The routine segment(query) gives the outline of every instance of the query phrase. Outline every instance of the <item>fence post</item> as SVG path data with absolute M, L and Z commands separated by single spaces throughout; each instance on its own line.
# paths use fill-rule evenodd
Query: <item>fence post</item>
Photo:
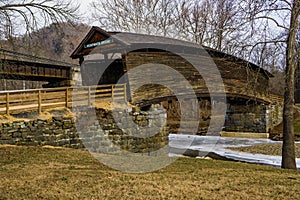
M 111 88 L 111 90 L 112 102 L 114 101 L 114 85 L 112 85 Z
M 38 111 L 40 115 L 42 112 L 42 99 L 41 90 L 38 90 Z
M 88 89 L 88 107 L 92 106 L 91 105 L 91 86 L 89 86 Z
M 69 92 L 68 88 L 66 88 L 65 95 L 65 107 L 68 108 L 69 106 Z
M 127 102 L 127 90 L 126 83 L 124 83 L 124 102 Z
M 9 108 L 10 95 L 7 91 L 6 96 L 6 114 L 9 115 L 10 115 Z

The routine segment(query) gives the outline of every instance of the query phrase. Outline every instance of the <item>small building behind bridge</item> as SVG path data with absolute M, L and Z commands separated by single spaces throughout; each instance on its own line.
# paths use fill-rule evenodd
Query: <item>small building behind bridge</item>
M 46 58 L 39 57 L 18 52 L 10 50 L 0 48 L 0 80 L 10 80 L 15 82 L 13 83 L 17 83 L 17 81 L 29 81 L 34 82 L 34 81 L 42 83 L 38 85 L 43 85 L 44 88 L 63 87 L 68 87 L 76 85 L 81 84 L 80 76 L 78 76 L 79 72 L 79 66 L 74 64 L 58 61 Z M 5 90 L 12 90 L 17 88 L 1 87 Z
M 126 83 L 127 87 L 128 101 L 142 109 L 146 109 L 153 104 L 161 104 L 165 108 L 171 121 L 179 121 L 181 117 L 180 109 L 184 109 L 185 106 L 200 109 L 190 114 L 199 116 L 199 123 L 198 134 L 205 134 L 209 126 L 212 117 L 211 108 L 222 101 L 226 101 L 226 116 L 223 130 L 230 132 L 247 132 L 266 133 L 282 121 L 282 97 L 273 95 L 269 89 L 269 81 L 274 75 L 254 64 L 241 59 L 207 47 L 202 47 L 196 44 L 184 41 L 155 36 L 131 33 L 108 32 L 98 27 L 93 27 L 71 55 L 72 59 L 79 59 L 82 82 L 82 86 L 94 85 Z M 184 105 L 178 103 L 178 94 L 188 99 L 191 94 L 182 87 L 187 83 L 192 88 L 197 100 Z M 147 76 L 157 66 L 165 66 L 179 73 L 178 77 L 170 76 L 169 71 L 160 71 L 152 76 Z M 216 74 L 206 73 L 215 67 L 223 81 L 214 83 Z M 210 82 L 215 89 L 223 85 L 224 91 L 214 91 L 214 95 L 221 98 L 211 98 Z M 175 123 L 170 125 L 170 131 L 175 132 L 179 125 Z M 143 70 L 137 70 L 141 65 Z M 190 132 L 187 127 L 186 132 Z M 171 90 L 169 86 L 175 90 Z

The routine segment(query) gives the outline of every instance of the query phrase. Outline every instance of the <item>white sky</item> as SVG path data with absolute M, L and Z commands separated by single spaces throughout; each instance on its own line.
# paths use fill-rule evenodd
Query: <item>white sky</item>
M 91 13 L 91 7 L 89 5 L 92 1 L 96 1 L 94 0 L 74 0 L 74 2 L 78 4 L 80 6 L 79 9 L 80 12 L 86 14 L 83 16 L 88 17 Z M 87 23 L 89 22 L 85 20 L 84 22 Z
M 83 11 L 87 11 L 89 6 L 89 4 L 94 0 L 75 0 L 76 3 L 80 5 L 80 10 Z

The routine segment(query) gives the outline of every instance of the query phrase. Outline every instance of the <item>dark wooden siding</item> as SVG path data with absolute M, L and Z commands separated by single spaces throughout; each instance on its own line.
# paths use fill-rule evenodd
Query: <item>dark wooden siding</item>
M 203 79 L 192 65 L 184 59 L 172 53 L 166 52 L 131 52 L 126 55 L 126 66 L 128 71 L 140 65 L 152 63 L 153 65 L 158 64 L 162 64 L 171 67 L 175 70 L 180 73 L 188 80 L 189 84 L 195 87 L 205 86 Z M 151 84 L 147 84 L 135 92 L 131 90 L 132 94 L 132 100 L 135 102 L 151 98 L 149 99 L 173 95 L 173 92 L 165 87 Z M 159 77 L 161 82 L 163 82 L 167 85 L 178 85 L 179 89 L 184 83 L 180 82 L 176 77 L 170 77 L 168 72 L 161 71 Z M 131 89 L 139 81 L 145 81 L 145 85 L 149 79 L 155 80 L 155 77 L 147 77 L 143 74 L 137 74 L 129 76 L 129 82 Z M 183 94 L 186 91 L 182 91 Z M 163 77 L 163 80 L 160 78 Z
M 167 65 L 183 75 L 189 83 L 197 94 L 202 93 L 206 88 L 204 80 L 200 74 L 188 61 L 177 55 L 169 52 L 131 52 L 126 55 L 125 59 L 127 70 L 128 71 L 138 66 L 151 63 L 155 64 L 156 63 Z M 219 70 L 225 86 L 230 86 L 250 90 L 254 93 L 268 93 L 268 80 L 265 76 L 249 67 L 240 65 L 222 58 L 213 57 L 213 59 Z M 156 98 L 173 95 L 172 91 L 164 87 L 152 84 L 148 84 L 131 93 L 133 102 L 138 102 L 147 99 Z M 178 88 L 184 84 L 174 77 L 167 76 L 169 73 L 161 72 L 161 74 L 164 78 L 163 82 L 167 84 L 177 85 Z M 150 77 L 145 77 L 143 73 L 132 75 L 129 78 L 130 87 L 133 87 L 139 81 L 141 81 L 141 77 L 144 77 L 145 84 Z M 200 60 L 196 57 L 200 55 L 183 55 L 190 61 Z M 199 64 L 199 68 L 211 65 L 209 63 L 205 63 L 208 58 L 202 59 L 204 62 Z

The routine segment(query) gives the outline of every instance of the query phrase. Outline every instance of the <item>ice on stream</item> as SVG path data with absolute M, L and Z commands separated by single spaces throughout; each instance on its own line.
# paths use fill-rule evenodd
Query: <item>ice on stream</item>
M 197 150 L 201 152 L 211 152 L 228 159 L 230 159 L 244 162 L 260 164 L 269 165 L 277 167 L 281 167 L 281 156 L 272 156 L 268 155 L 247 153 L 228 149 L 226 148 L 231 147 L 236 147 L 251 146 L 261 144 L 282 144 L 282 141 L 273 141 L 269 139 L 256 139 L 223 137 L 215 136 L 200 136 L 188 135 L 170 134 L 169 137 L 170 143 L 169 141 L 169 146 L 174 148 L 183 149 L 188 149 Z M 299 157 L 296 161 L 298 169 L 300 169 L 300 160 Z M 173 154 L 169 154 L 172 156 Z

